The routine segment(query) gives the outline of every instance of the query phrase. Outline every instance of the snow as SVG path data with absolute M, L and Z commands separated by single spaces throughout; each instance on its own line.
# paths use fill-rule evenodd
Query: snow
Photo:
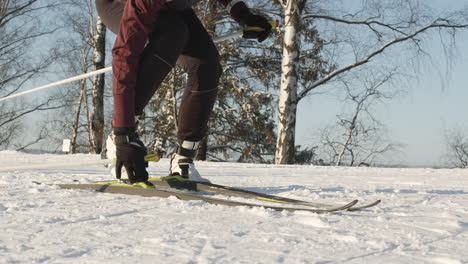
M 88 191 L 66 190 L 54 186 L 36 185 L 32 181 L 51 183 L 70 183 L 77 178 L 82 182 L 111 179 L 104 166 L 91 166 L 68 169 L 48 169 L 7 172 L 0 172 L 0 263 L 275 263 L 468 263 L 468 170 L 456 169 L 428 169 L 346 168 L 303 166 L 286 166 L 199 162 L 197 166 L 202 174 L 214 182 L 282 196 L 331 203 L 341 203 L 355 199 L 365 202 L 382 199 L 382 204 L 375 208 L 359 212 L 345 212 L 319 215 L 307 212 L 278 212 L 261 208 L 229 207 L 212 205 L 198 201 L 181 201 L 172 197 L 167 199 L 97 193 Z M 0 153 L 0 167 L 31 164 L 97 160 L 98 155 L 37 155 L 6 151 Z M 149 166 L 151 175 L 166 175 L 168 160 L 163 161 Z

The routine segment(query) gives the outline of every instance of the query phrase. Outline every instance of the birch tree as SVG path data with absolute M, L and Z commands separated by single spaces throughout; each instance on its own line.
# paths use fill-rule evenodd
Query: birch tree
M 91 125 L 91 119 L 89 103 L 88 98 L 88 83 L 85 78 L 78 83 L 79 87 L 79 94 L 77 106 L 76 108 L 72 125 L 72 130 L 71 132 L 72 136 L 70 144 L 71 144 L 71 149 L 70 153 L 73 154 L 77 153 L 78 147 L 78 137 L 80 133 L 80 128 L 84 126 L 80 126 L 82 108 L 83 109 L 86 122 L 85 131 L 89 131 L 87 132 L 88 138 L 87 142 L 90 150 L 94 149 L 94 140 Z M 81 71 L 83 74 L 87 73 L 89 65 L 88 60 L 91 49 L 89 46 L 84 46 L 80 51 L 81 67 Z
M 104 73 L 100 75 L 96 75 L 93 80 L 92 95 L 93 108 L 92 119 L 92 124 L 91 128 L 93 133 L 94 145 L 94 153 L 101 153 L 105 136 L 104 133 L 105 124 L 104 101 L 105 78 Z M 92 46 L 94 50 L 93 55 L 93 70 L 99 70 L 105 68 L 106 50 L 106 33 L 107 29 L 102 20 L 98 16 L 95 20 L 92 12 L 91 14 L 91 21 L 95 21 L 95 23 L 90 25 L 96 25 L 91 29 L 92 39 Z
M 374 61 L 390 52 L 394 48 L 403 46 L 417 54 L 426 54 L 421 45 L 422 37 L 435 33 L 446 34 L 442 37 L 453 38 L 456 32 L 468 28 L 464 14 L 460 11 L 455 12 L 441 16 L 433 15 L 430 9 L 421 1 L 408 0 L 368 1 L 361 1 L 362 8 L 356 10 L 352 13 L 341 10 L 351 7 L 349 2 L 339 1 L 328 2 L 300 0 L 278 0 L 284 13 L 283 60 L 281 74 L 281 81 L 278 118 L 278 137 L 275 160 L 277 164 L 293 163 L 295 138 L 296 113 L 298 102 L 310 95 L 313 90 L 326 85 L 343 76 L 348 72 Z M 317 24 L 318 32 L 327 32 L 320 35 L 327 40 L 326 48 L 330 56 L 330 60 L 337 67 L 299 90 L 297 74 L 297 59 L 300 53 L 297 36 L 299 24 L 312 23 Z M 344 6 L 343 9 L 334 7 L 326 9 L 333 3 Z M 336 53 L 342 50 L 341 57 Z
M 280 164 L 295 163 L 297 156 L 305 156 L 299 153 L 299 147 L 295 145 L 296 117 L 299 100 L 298 92 L 334 69 L 334 64 L 326 59 L 322 56 L 322 51 L 326 43 L 321 37 L 314 24 L 303 21 L 302 16 L 308 9 L 309 0 L 295 0 L 281 1 L 274 1 L 278 3 L 281 11 L 280 17 L 282 22 L 282 28 L 279 42 L 282 52 L 279 87 L 278 110 L 277 135 L 275 158 L 275 163 Z M 271 14 L 278 15 L 276 11 Z M 314 151 L 309 151 L 310 155 Z
M 53 1 L 23 0 L 15 1 L 0 1 L 0 98 L 10 95 L 22 90 L 49 67 L 53 61 L 53 57 L 48 49 L 43 49 L 37 54 L 32 55 L 30 51 L 36 48 L 36 43 L 45 37 L 55 33 L 58 27 L 49 20 L 46 27 L 44 19 L 56 8 L 62 5 L 62 3 Z M 54 98 L 18 98 L 0 102 L 0 150 L 13 146 L 19 149 L 32 145 L 42 140 L 42 135 L 29 142 L 23 142 L 25 129 L 24 118 L 34 113 L 56 108 L 58 103 Z
M 60 116 L 61 121 L 55 119 L 54 127 L 57 132 L 57 141 L 60 141 L 60 137 L 65 138 L 71 137 L 72 153 L 79 152 L 101 153 L 104 135 L 104 92 L 105 82 L 104 75 L 98 75 L 90 80 L 84 79 L 78 83 L 74 83 L 67 85 L 62 88 L 63 100 L 68 102 L 68 107 L 56 113 Z M 106 34 L 106 28 L 100 19 L 95 13 L 93 2 L 89 0 L 85 2 L 77 1 L 71 7 L 67 9 L 63 16 L 66 26 L 66 31 L 62 39 L 58 40 L 62 44 L 62 48 L 58 52 L 64 71 L 73 76 L 104 68 L 105 62 Z
M 298 77 L 297 68 L 299 64 L 299 42 L 298 34 L 301 11 L 299 5 L 306 2 L 305 0 L 289 0 L 285 2 L 280 2 L 284 12 L 284 26 L 283 49 L 283 58 L 281 66 L 281 78 L 278 107 L 278 133 L 275 158 L 275 163 L 278 164 L 294 163 L 295 151 L 295 133 L 296 123 L 297 101 Z

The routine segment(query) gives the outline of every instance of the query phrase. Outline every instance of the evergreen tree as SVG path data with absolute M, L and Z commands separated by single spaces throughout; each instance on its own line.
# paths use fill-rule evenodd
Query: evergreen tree
M 248 161 L 255 162 L 271 162 L 272 158 L 275 138 L 274 132 L 274 97 L 269 90 L 273 85 L 278 67 L 278 55 L 275 60 L 269 53 L 277 51 L 271 48 L 273 41 L 262 44 L 240 39 L 217 43 L 224 72 L 221 78 L 219 87 L 218 98 L 209 123 L 210 130 L 201 145 L 199 159 Z M 176 139 L 177 115 L 178 107 L 185 84 L 184 76 L 180 69 L 172 71 L 151 101 L 144 119 L 144 137 L 154 151 L 169 155 L 175 147 Z M 236 22 L 229 18 L 229 14 L 215 1 L 202 1 L 195 8 L 200 18 L 209 32 L 215 37 L 241 29 Z

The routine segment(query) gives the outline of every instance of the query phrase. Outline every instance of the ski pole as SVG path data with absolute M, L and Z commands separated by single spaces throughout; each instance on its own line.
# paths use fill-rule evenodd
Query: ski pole
M 0 97 L 0 102 L 3 101 L 13 98 L 25 95 L 31 93 L 51 88 L 64 84 L 84 79 L 92 76 L 101 74 L 112 70 L 112 67 L 109 67 L 91 72 L 73 77 L 59 81 L 46 85 L 35 88 L 25 91 L 21 92 L 1 98 Z
M 0 98 L 0 102 L 17 97 L 25 95 L 31 93 L 51 88 L 68 83 L 84 79 L 93 76 L 109 72 L 113 69 L 111 66 L 105 68 L 80 75 L 69 78 L 49 84 L 14 94 Z M 245 31 L 260 31 L 264 29 L 257 27 L 249 27 L 241 31 L 212 39 L 216 43 L 228 40 L 233 38 L 238 37 L 243 35 Z M 269 21 L 273 28 L 277 28 L 279 21 Z

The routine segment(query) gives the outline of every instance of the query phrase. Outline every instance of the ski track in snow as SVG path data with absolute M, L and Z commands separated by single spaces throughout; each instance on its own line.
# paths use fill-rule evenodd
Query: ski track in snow
M 291 166 L 198 162 L 197 166 L 201 173 L 213 182 L 286 197 L 329 203 L 341 203 L 358 198 L 362 203 L 382 199 L 382 203 L 376 207 L 358 212 L 343 212 L 319 215 L 307 212 L 278 212 L 261 208 L 229 207 L 212 205 L 198 201 L 181 201 L 173 197 L 167 199 L 97 193 L 89 191 L 67 190 L 45 185 L 36 185 L 32 181 L 48 183 L 69 183 L 77 179 L 83 182 L 112 179 L 104 166 L 93 166 L 78 168 L 0 172 L 0 263 L 198 263 L 315 263 L 319 264 L 340 263 L 434 263 L 451 264 L 468 263 L 468 170 L 456 169 L 403 169 Z M 35 155 L 3 150 L 0 154 L 0 166 L 18 166 L 27 164 L 95 160 L 100 158 L 96 155 Z M 149 165 L 150 175 L 159 176 L 167 174 L 168 160 Z

